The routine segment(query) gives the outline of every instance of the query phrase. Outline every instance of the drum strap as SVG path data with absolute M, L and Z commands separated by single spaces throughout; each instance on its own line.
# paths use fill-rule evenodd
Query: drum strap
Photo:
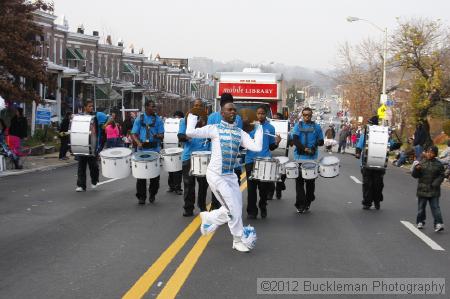
M 150 124 L 146 124 L 144 120 L 144 114 L 141 114 L 140 118 L 141 126 L 141 127 L 145 127 L 146 131 L 146 140 L 144 141 L 149 141 L 151 136 L 151 133 L 150 128 L 155 126 L 156 118 L 156 116 L 155 115 Z
M 307 147 L 308 141 L 308 135 L 309 133 L 313 133 L 315 130 L 315 124 L 313 121 L 312 123 L 314 127 L 304 128 L 303 125 L 304 124 L 303 121 L 301 121 L 299 127 L 299 131 L 305 135 L 305 142 L 304 146 Z M 316 145 L 315 146 L 316 148 Z

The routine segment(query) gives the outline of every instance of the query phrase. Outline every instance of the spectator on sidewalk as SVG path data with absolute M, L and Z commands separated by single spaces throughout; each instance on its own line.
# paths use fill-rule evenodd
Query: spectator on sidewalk
M 440 155 L 438 160 L 444 165 L 449 165 L 450 163 L 450 140 L 448 140 L 447 143 L 447 147 Z
M 418 178 L 417 195 L 418 199 L 418 211 L 416 223 L 419 230 L 424 228 L 426 217 L 426 208 L 427 202 L 429 202 L 434 221 L 434 225 L 435 233 L 444 230 L 444 227 L 439 203 L 440 193 L 440 186 L 444 179 L 444 166 L 435 158 L 438 154 L 438 148 L 435 146 L 429 146 L 423 154 L 424 158 L 413 167 L 412 175 L 414 178 Z
M 354 129 L 351 135 L 351 146 L 354 148 L 356 144 L 357 136 L 356 137 L 356 132 Z
M 400 167 L 405 164 L 408 159 L 408 157 L 414 156 L 414 149 L 412 145 L 412 138 L 409 138 L 406 144 L 404 144 L 400 147 L 400 151 L 398 159 L 393 161 L 393 165 Z
M 347 142 L 347 138 L 349 135 L 349 129 L 344 125 L 342 125 L 341 130 L 339 134 L 339 140 L 338 153 L 341 153 L 341 148 L 342 150 L 342 152 L 345 153 L 345 150 Z
M 23 108 L 16 108 L 16 114 L 11 120 L 10 126 L 9 128 L 8 145 L 11 150 L 18 158 L 17 163 L 20 164 L 19 161 L 20 153 L 21 155 L 22 140 L 27 138 L 28 125 L 26 117 L 24 117 L 23 112 Z
M 68 133 L 72 116 L 72 112 L 68 111 L 65 115 L 61 123 L 59 131 L 59 136 L 61 144 L 60 143 L 59 159 L 61 160 L 65 160 L 69 159 L 66 156 L 68 149 L 69 151 L 70 134 Z
M 416 126 L 416 129 L 414 135 L 414 141 L 413 145 L 415 150 L 415 153 L 416 161 L 420 161 L 422 158 L 422 153 L 428 140 L 430 139 L 429 134 L 427 131 L 423 122 L 419 122 Z
M 14 163 L 15 169 L 22 169 L 22 167 L 19 163 L 19 157 L 12 152 L 7 144 L 8 132 L 8 128 L 3 120 L 4 119 L 0 119 L 0 154 L 1 154 L 12 159 L 13 163 Z
M 133 112 L 129 112 L 131 113 L 127 113 L 125 119 L 123 123 L 122 130 L 122 136 L 124 136 L 124 146 L 128 148 L 131 146 L 132 142 L 131 131 L 134 123 L 135 115 Z
M 122 145 L 121 132 L 121 128 L 120 124 L 117 120 L 116 112 L 112 112 L 110 118 L 106 124 L 105 127 L 106 143 L 106 147 L 108 148 L 117 147 L 121 147 Z

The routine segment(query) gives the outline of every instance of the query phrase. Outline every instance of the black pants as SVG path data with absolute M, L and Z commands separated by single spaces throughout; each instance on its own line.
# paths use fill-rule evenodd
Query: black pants
M 198 188 L 197 205 L 200 211 L 206 211 L 206 198 L 208 186 L 207 182 L 206 177 L 199 177 L 193 176 L 189 174 L 190 170 L 190 160 L 186 160 L 188 161 L 183 161 L 183 167 L 182 171 L 184 186 L 184 204 L 183 208 L 188 212 L 193 212 L 195 205 L 195 180 L 198 184 Z
M 67 151 L 69 150 L 69 146 L 70 136 L 64 136 L 60 138 L 61 140 L 61 144 L 59 153 L 59 157 L 60 159 L 66 157 Z
M 361 170 L 363 181 L 362 189 L 363 193 L 363 197 L 362 204 L 366 206 L 371 206 L 374 202 L 375 206 L 379 206 L 380 202 L 383 201 L 383 197 L 382 193 L 384 185 L 383 178 L 385 173 L 385 169 L 377 170 L 379 169 L 373 169 L 361 168 Z
M 341 147 L 342 149 L 342 151 L 345 152 L 346 146 L 346 140 L 344 141 L 339 141 L 338 152 L 339 154 L 341 151 Z
M 273 184 L 272 182 L 262 182 L 258 180 L 253 180 L 247 179 L 248 200 L 247 209 L 247 214 L 256 216 L 258 213 L 258 207 L 261 209 L 265 209 L 267 204 L 268 192 Z M 245 165 L 246 173 L 249 174 L 253 169 L 253 163 Z M 257 208 L 257 189 L 259 189 L 259 202 Z
M 99 180 L 99 166 L 97 161 L 97 157 L 87 156 L 78 156 L 78 173 L 77 186 L 86 189 L 86 169 L 88 164 L 90 173 L 91 181 L 92 184 L 97 184 Z
M 286 190 L 286 186 L 285 183 L 286 179 L 286 175 L 284 174 L 282 175 L 281 176 L 281 182 L 277 182 L 276 185 L 276 192 L 277 196 L 281 197 L 281 195 L 282 191 Z
M 181 184 L 183 176 L 183 171 L 179 171 L 175 172 L 169 172 L 168 181 L 168 183 L 170 190 L 176 191 L 178 190 L 182 190 L 181 188 Z
M 146 195 L 147 179 L 137 179 L 136 186 L 137 194 L 136 192 L 136 197 L 139 199 L 144 200 L 146 199 Z M 149 190 L 148 188 L 150 196 L 155 196 L 157 193 L 159 188 L 160 176 L 150 179 Z
M 210 210 L 212 210 L 220 208 L 221 206 L 220 202 L 217 200 L 213 192 L 211 192 L 212 198 L 211 202 L 211 206 Z M 240 180 L 242 172 L 241 167 L 234 169 L 234 172 L 237 176 L 238 183 L 240 186 L 241 180 Z M 247 175 L 249 174 L 248 172 Z
M 272 183 L 268 186 L 268 193 L 267 198 L 268 200 L 272 200 L 275 192 L 275 190 L 278 198 L 281 198 L 282 191 L 286 190 L 285 179 L 286 181 L 286 175 L 282 174 L 284 175 L 281 175 L 281 180 L 280 182 Z
M 311 202 L 315 200 L 315 194 L 314 196 L 315 188 L 315 179 L 311 179 L 307 180 L 303 179 L 301 170 L 301 166 L 299 164 L 299 176 L 296 180 L 296 201 L 295 205 L 298 209 L 302 209 L 309 208 Z

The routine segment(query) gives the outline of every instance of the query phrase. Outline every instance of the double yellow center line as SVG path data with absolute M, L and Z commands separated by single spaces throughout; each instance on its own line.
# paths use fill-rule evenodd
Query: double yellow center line
M 142 298 L 152 286 L 156 280 L 163 272 L 173 259 L 185 245 L 198 229 L 201 223 L 200 217 L 196 216 L 193 220 L 175 240 L 160 256 L 152 265 L 136 282 L 127 292 L 122 298 L 127 299 L 131 299 Z M 183 261 L 178 267 L 158 296 L 157 298 L 175 298 L 179 291 L 183 285 L 206 247 L 214 234 L 210 234 L 205 236 L 200 236 L 195 244 Z M 244 181 L 240 187 L 241 192 L 247 188 L 247 181 Z M 242 181 L 246 176 L 245 170 L 240 177 Z

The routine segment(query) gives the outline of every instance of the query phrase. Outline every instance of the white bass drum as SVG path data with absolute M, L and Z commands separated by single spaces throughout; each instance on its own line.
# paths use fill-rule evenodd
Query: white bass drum
M 74 115 L 71 122 L 70 131 L 70 141 L 71 149 L 74 155 L 96 156 L 95 152 L 97 147 L 97 136 L 96 117 L 93 115 Z

